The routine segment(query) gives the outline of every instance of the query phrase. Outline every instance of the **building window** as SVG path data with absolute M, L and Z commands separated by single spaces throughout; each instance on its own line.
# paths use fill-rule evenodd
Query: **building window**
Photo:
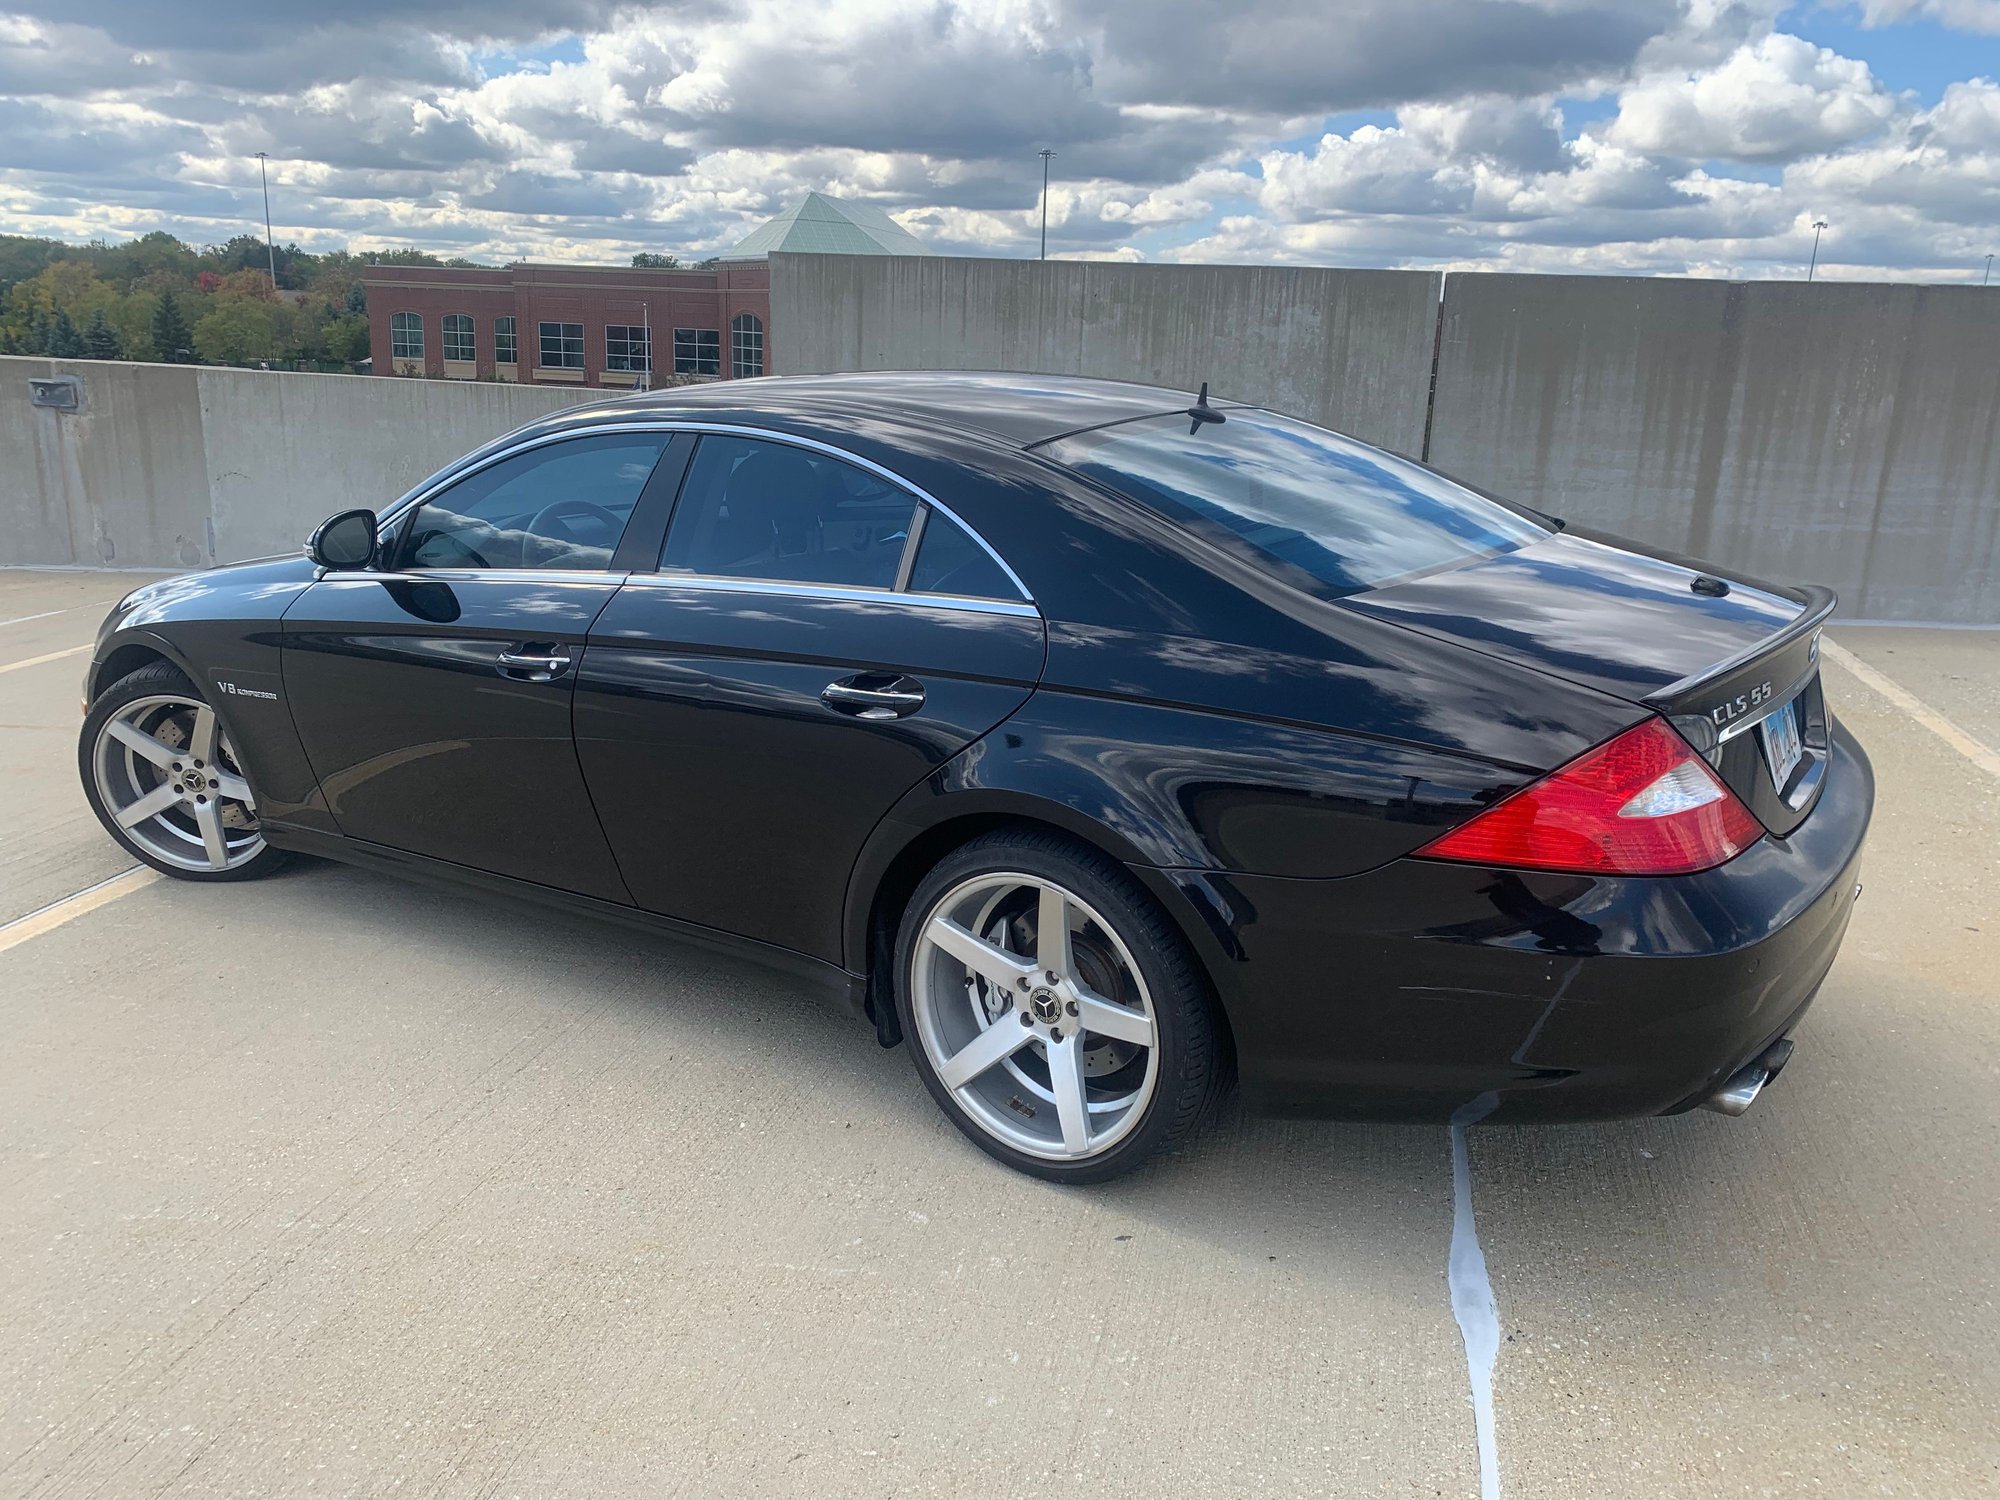
M 496 362 L 502 364 L 516 364 L 518 360 L 516 321 L 511 315 L 495 319 L 495 338 Z
M 718 331 L 678 328 L 674 332 L 674 348 L 675 370 L 676 374 L 719 376 L 721 372 L 720 337 Z
M 392 359 L 420 361 L 424 358 L 424 341 L 422 320 L 419 314 L 411 312 L 396 312 L 391 319 Z
M 475 360 L 474 321 L 470 315 L 460 314 L 448 314 L 442 318 L 442 336 L 443 356 L 446 361 L 471 362 Z
M 651 369 L 649 327 L 637 325 L 608 325 L 606 331 L 606 369 L 610 371 L 628 371 L 645 372 Z
M 762 322 L 754 315 L 743 311 L 731 320 L 731 360 L 732 374 L 738 378 L 758 377 L 764 374 L 764 335 Z
M 584 335 L 582 323 L 544 322 L 539 323 L 539 366 L 546 368 L 584 369 Z

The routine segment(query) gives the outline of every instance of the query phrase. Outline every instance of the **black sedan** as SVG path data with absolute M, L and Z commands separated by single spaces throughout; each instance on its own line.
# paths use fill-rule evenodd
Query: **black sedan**
M 1711 1106 L 1738 1114 L 1776 1072 L 1846 930 L 1874 791 L 1868 759 L 1823 703 L 1816 650 L 1833 598 L 1650 552 L 1470 490 L 1420 465 L 1271 411 L 1145 386 L 1048 377 L 922 373 L 789 378 L 672 389 L 562 412 L 484 446 L 386 507 L 334 516 L 298 557 L 247 563 L 142 587 L 112 611 L 89 670 L 79 766 L 105 827 L 141 861 L 190 881 L 246 878 L 297 852 L 471 884 L 733 947 L 828 982 L 887 1046 L 903 1041 L 945 1114 L 996 1159 L 1057 1181 L 1107 1179 L 1191 1130 L 1234 1077 L 1255 1109 L 1322 1116 L 1601 1119 Z

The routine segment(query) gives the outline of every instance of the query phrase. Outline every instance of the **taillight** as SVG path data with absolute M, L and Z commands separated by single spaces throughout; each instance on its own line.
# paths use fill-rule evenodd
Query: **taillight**
M 1643 876 L 1685 874 L 1714 867 L 1736 856 L 1763 834 L 1758 821 L 1681 736 L 1661 718 L 1652 718 L 1592 749 L 1537 782 L 1515 792 L 1415 852 L 1421 857 L 1517 868 Z

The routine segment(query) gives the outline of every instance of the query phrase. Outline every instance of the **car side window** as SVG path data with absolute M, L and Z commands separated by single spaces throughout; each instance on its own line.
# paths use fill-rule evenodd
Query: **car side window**
M 910 591 L 995 600 L 1017 600 L 1022 596 L 999 563 L 952 518 L 933 508 L 927 518 L 907 586 Z
M 397 566 L 406 569 L 514 568 L 601 571 L 610 568 L 615 550 L 643 490 L 672 434 L 613 433 L 577 438 L 532 449 L 483 468 L 425 502 L 413 518 L 398 549 Z
M 663 572 L 887 589 L 894 587 L 917 502 L 908 492 L 863 469 L 829 456 L 776 441 L 710 434 L 701 439 L 666 537 L 661 563 Z

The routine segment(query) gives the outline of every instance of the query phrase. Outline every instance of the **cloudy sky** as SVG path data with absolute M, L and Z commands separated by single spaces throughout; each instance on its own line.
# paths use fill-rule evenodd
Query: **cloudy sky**
M 1829 276 L 1977 281 L 1988 251 L 2000 250 L 2000 0 L 940 0 L 692 0 L 641 6 L 609 0 L 208 0 L 0 0 L 0 230 L 83 239 L 165 228 L 200 243 L 261 226 L 255 151 L 270 152 L 276 233 L 313 249 L 407 244 L 482 257 L 622 261 L 636 248 L 713 253 L 809 188 L 878 203 L 941 250 L 974 254 L 1034 253 L 1041 147 L 1056 148 L 1051 253 L 1133 259 L 1797 276 L 1822 218 Z

